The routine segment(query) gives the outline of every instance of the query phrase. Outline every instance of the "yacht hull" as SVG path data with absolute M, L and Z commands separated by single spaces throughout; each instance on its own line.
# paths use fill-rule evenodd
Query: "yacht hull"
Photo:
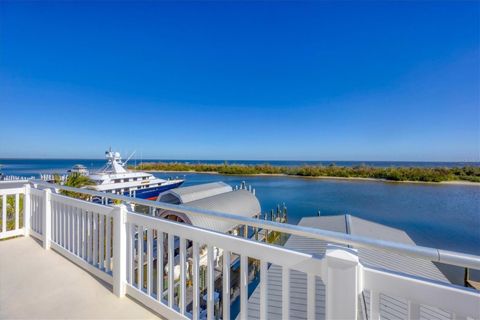
M 180 181 L 178 182 L 164 185 L 148 188 L 143 189 L 135 190 L 135 198 L 145 199 L 150 200 L 156 200 L 159 194 L 162 192 L 175 188 L 179 187 L 184 181 Z M 126 196 L 130 196 L 130 195 L 128 191 L 123 194 Z

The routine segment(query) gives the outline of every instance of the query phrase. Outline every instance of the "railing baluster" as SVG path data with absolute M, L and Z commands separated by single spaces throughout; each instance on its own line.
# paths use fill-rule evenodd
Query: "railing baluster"
M 420 319 L 420 305 L 412 301 L 408 301 L 408 319 L 416 319 L 414 320 Z
M 131 257 L 131 285 L 134 286 L 135 286 L 135 270 L 136 264 L 135 259 L 136 253 L 135 240 L 136 230 L 136 226 L 133 224 L 132 223 L 130 227 L 131 237 L 132 254 Z
M 51 238 L 51 242 L 56 243 L 56 216 L 55 207 L 55 203 L 52 195 L 51 200 Z
M 93 265 L 96 267 L 98 267 L 98 221 L 98 215 L 97 213 L 93 213 Z
M 180 300 L 179 304 L 180 308 L 180 313 L 185 316 L 186 310 L 186 266 L 185 268 L 186 260 L 186 243 L 185 238 L 181 237 L 180 238 L 179 244 L 180 246 L 180 292 L 179 290 L 180 296 Z
M 66 238 L 65 247 L 68 251 L 69 250 L 70 244 L 70 234 L 69 230 L 70 220 L 69 210 L 69 206 L 65 205 L 65 213 L 66 223 L 65 230 Z
M 369 317 L 367 317 L 371 320 L 379 320 L 380 318 L 380 296 L 378 292 L 370 290 L 370 296 L 369 313 Z
M 137 287 L 139 290 L 143 290 L 143 226 L 139 225 L 138 224 L 137 241 Z
M 52 232 L 51 227 L 52 223 L 51 206 L 51 191 L 50 189 L 46 189 L 42 192 L 44 200 L 42 204 L 43 214 L 43 221 L 42 225 L 43 235 L 43 248 L 47 250 L 49 250 L 51 246 Z
M 262 260 L 260 262 L 260 319 L 265 320 L 268 318 L 268 299 L 267 301 L 268 293 L 268 264 L 266 261 Z M 307 317 L 307 319 L 312 319 L 308 317 Z
M 69 206 L 69 213 L 70 223 L 69 228 L 70 238 L 69 236 L 70 242 L 70 252 L 72 252 L 73 253 L 75 248 L 74 247 L 74 239 L 73 235 L 74 225 L 74 218 L 73 211 L 74 207 L 73 206 Z
M 87 230 L 87 261 L 90 263 L 92 263 L 92 214 L 91 212 L 87 212 L 86 214 Z
M 36 196 L 35 196 L 32 191 L 31 200 L 31 226 L 32 230 L 37 231 L 36 226 L 36 209 L 37 211 L 36 204 Z
M 36 222 L 37 228 L 37 232 L 41 234 L 42 234 L 42 230 L 41 225 L 42 225 L 41 220 L 42 216 L 41 203 L 40 199 L 41 200 L 40 196 L 38 196 L 36 197 L 37 213 L 36 218 L 37 224 Z
M 170 308 L 173 308 L 174 300 L 174 235 L 169 233 L 168 236 L 168 304 Z
M 51 223 L 50 227 L 51 237 L 50 239 L 51 243 L 55 243 L 56 242 L 55 239 L 55 214 L 54 205 L 53 196 L 51 196 L 50 206 L 51 218 Z
M 40 210 L 39 209 L 39 198 L 36 194 L 35 199 L 35 230 L 37 233 L 41 233 L 41 231 L 39 227 Z
M 37 196 L 35 197 L 36 209 L 36 229 L 37 233 L 43 233 L 41 232 L 40 223 L 41 225 L 40 218 L 41 218 L 40 205 L 39 196 Z
M 62 202 L 61 206 L 62 216 L 62 247 L 66 248 L 67 231 L 66 230 L 67 225 L 66 212 L 66 204 L 65 206 Z
M 4 234 L 7 230 L 7 195 L 3 195 L 2 198 L 2 231 Z
M 42 234 L 43 234 L 43 203 L 44 198 L 41 196 L 39 196 L 38 199 L 39 214 L 38 215 L 38 225 L 39 233 Z
M 78 249 L 77 234 L 78 234 L 77 229 L 78 229 L 77 216 L 77 207 L 72 207 L 72 231 L 73 253 L 76 254 Z
M 248 305 L 247 307 L 248 301 L 248 257 L 244 255 L 240 255 L 240 265 L 241 263 L 240 270 L 240 319 L 248 319 Z
M 23 198 L 24 200 L 23 216 L 24 236 L 27 236 L 26 237 L 30 235 L 31 223 L 31 188 L 29 184 L 28 183 L 25 187 L 25 194 Z
M 66 208 L 65 204 L 62 203 L 61 209 L 62 211 L 62 247 L 66 248 L 67 244 L 67 230 L 66 232 L 67 224 L 67 219 Z
M 192 309 L 193 320 L 198 320 L 199 318 L 199 299 L 200 293 L 199 270 L 199 245 L 197 242 L 193 242 L 192 255 L 193 259 L 192 272 L 193 280 L 192 278 L 193 292 L 193 311 Z
M 153 256 L 153 232 L 152 228 L 148 228 L 147 233 L 147 286 L 147 292 L 148 296 L 152 296 L 153 274 L 153 268 L 152 264 Z
M 83 209 L 80 210 L 81 218 L 82 242 L 82 250 L 81 257 L 84 259 L 86 259 L 86 255 L 87 249 L 86 250 L 87 245 L 87 241 L 86 232 L 87 228 L 86 227 L 86 212 L 83 211 Z
M 307 319 L 315 319 L 316 317 L 316 278 L 315 274 L 309 273 L 307 275 Z
M 60 219 L 59 206 L 58 202 L 54 202 L 53 205 L 53 207 L 55 211 L 55 227 L 56 241 L 55 241 L 59 246 L 60 244 L 60 236 L 61 238 L 60 229 Z
M 223 288 L 222 297 L 223 315 L 223 319 L 230 319 L 230 305 L 231 301 L 230 296 L 231 281 L 230 277 L 231 259 L 231 252 L 227 250 L 223 250 Z
M 76 207 L 71 206 L 71 210 L 70 208 L 71 214 L 71 223 L 72 239 L 71 252 L 75 254 L 76 250 Z
M 111 217 L 107 216 L 105 217 L 106 225 L 106 234 L 105 238 L 106 244 L 106 250 L 105 254 L 106 262 L 106 267 L 105 269 L 107 273 L 109 273 L 111 269 L 111 242 L 112 238 L 111 229 Z M 130 239 L 131 234 L 130 229 L 130 225 L 127 225 L 127 249 L 128 247 L 128 242 Z M 131 253 L 129 250 L 129 254 L 127 256 L 127 261 L 131 261 Z M 127 274 L 130 274 L 129 273 L 128 262 L 127 263 Z
M 30 226 L 32 230 L 35 230 L 35 197 L 32 191 L 30 198 L 30 207 L 31 205 L 30 214 Z
M 37 206 L 36 215 L 36 231 L 41 234 L 42 233 L 41 226 L 41 209 L 40 196 L 36 196 L 36 208 Z
M 19 229 L 19 199 L 19 195 L 17 192 L 15 195 L 15 230 Z
M 53 196 L 52 198 L 52 210 L 53 224 L 52 229 L 54 237 L 54 242 L 57 244 L 59 244 L 59 219 L 58 208 L 58 204 L 57 202 L 53 200 Z
M 127 267 L 127 271 L 126 275 L 127 279 L 127 283 L 131 285 L 134 285 L 133 280 L 133 272 L 134 268 L 132 265 L 132 263 L 134 259 L 133 257 L 132 230 L 133 225 L 131 223 L 127 223 L 127 247 L 126 245 L 127 251 L 127 255 L 126 259 Z M 106 266 L 109 268 L 109 265 Z
M 69 221 L 68 230 L 68 239 L 70 242 L 69 246 L 69 250 L 70 252 L 74 252 L 75 249 L 73 241 L 73 221 L 74 223 L 73 214 L 73 206 L 68 206 L 68 217 Z
M 101 214 L 99 214 L 99 268 L 104 271 L 105 265 L 105 253 L 104 255 L 105 247 L 104 226 L 105 216 Z
M 61 204 L 57 202 L 56 205 L 56 211 L 57 221 L 56 225 L 57 229 L 57 244 L 61 246 L 62 246 L 62 229 L 63 224 L 62 219 Z
M 70 230 L 71 236 L 71 249 L 70 251 L 75 254 L 76 248 L 76 207 L 72 206 L 69 207 L 69 208 L 71 219 L 71 226 L 69 232 Z
M 76 239 L 77 249 L 76 253 L 78 257 L 79 256 L 81 255 L 81 210 L 80 208 L 76 208 L 76 227 L 77 225 L 76 234 Z
M 164 244 L 163 239 L 163 234 L 164 233 L 159 230 L 157 230 L 157 282 L 157 299 L 158 301 L 162 301 L 163 297 L 163 271 L 164 267 L 163 262 L 163 248 Z
M 74 227 L 73 210 L 73 206 L 69 206 L 68 208 L 69 216 L 69 236 L 70 246 L 69 250 L 72 252 L 74 252 L 74 241 L 73 233 Z
M 42 229 L 43 223 L 43 197 L 39 196 L 38 195 L 38 200 L 37 204 L 39 209 L 38 212 L 38 229 L 40 234 L 43 234 L 43 227 Z
M 55 238 L 56 236 L 55 242 L 59 245 L 61 245 L 61 235 L 62 235 L 60 231 L 60 213 L 59 206 L 58 202 L 54 201 L 53 206 L 55 209 Z
M 214 247 L 212 245 L 208 245 L 207 250 L 207 319 L 210 320 L 214 319 L 214 279 L 215 276 L 214 271 L 214 256 L 213 251 Z
M 39 198 L 36 194 L 35 199 L 35 230 L 37 233 L 41 233 L 39 227 L 39 214 L 40 216 L 39 209 Z
M 285 266 L 283 266 L 282 269 L 282 319 L 287 320 L 289 319 L 290 303 L 290 297 L 289 299 L 290 291 L 290 270 Z

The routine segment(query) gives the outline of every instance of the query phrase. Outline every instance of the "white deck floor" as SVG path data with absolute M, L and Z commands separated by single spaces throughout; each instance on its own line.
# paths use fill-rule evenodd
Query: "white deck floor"
M 0 242 L 0 319 L 142 319 L 158 319 L 158 316 L 129 298 L 118 298 L 112 293 L 110 285 L 101 281 L 53 251 L 45 251 L 38 242 L 31 238 L 21 237 Z

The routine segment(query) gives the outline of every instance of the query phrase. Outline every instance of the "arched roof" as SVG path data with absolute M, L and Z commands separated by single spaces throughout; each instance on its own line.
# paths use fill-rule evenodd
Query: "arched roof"
M 190 202 L 184 203 L 184 205 L 195 208 L 214 211 L 247 217 L 251 217 L 261 214 L 261 209 L 260 204 L 255 195 L 246 190 L 235 190 L 192 201 Z M 227 232 L 236 226 L 236 224 L 231 222 L 221 220 L 202 215 L 180 213 L 168 210 L 161 213 L 160 217 L 177 216 L 187 223 L 199 227 L 220 232 Z
M 231 192 L 233 188 L 227 184 L 223 182 L 215 182 L 209 183 L 172 189 L 162 193 L 158 195 L 157 201 L 158 201 L 176 204 L 183 204 L 208 197 L 214 196 L 222 193 Z

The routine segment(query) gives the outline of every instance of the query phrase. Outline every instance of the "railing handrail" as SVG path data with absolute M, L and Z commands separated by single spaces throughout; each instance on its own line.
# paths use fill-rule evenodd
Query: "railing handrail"
M 358 248 L 363 248 L 376 249 L 386 251 L 393 251 L 399 254 L 435 262 L 480 270 L 480 256 L 428 247 L 412 245 L 383 240 L 320 229 L 289 224 L 283 224 L 271 221 L 251 218 L 213 211 L 189 207 L 184 205 L 176 205 L 154 201 L 135 198 L 111 193 L 107 193 L 83 188 L 77 188 L 53 184 L 42 181 L 32 180 L 31 183 L 49 188 L 57 189 L 85 194 L 100 197 L 113 199 L 125 202 L 129 202 L 155 208 L 189 214 L 208 216 L 214 219 L 220 219 L 242 225 L 247 225 L 251 227 L 257 227 L 304 237 L 354 246 Z

